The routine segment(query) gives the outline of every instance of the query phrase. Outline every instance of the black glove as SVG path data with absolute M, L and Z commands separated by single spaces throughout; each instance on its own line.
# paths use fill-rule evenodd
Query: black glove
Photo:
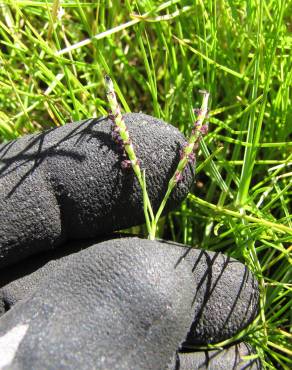
M 0 147 L 1 170 L 0 217 L 1 226 L 0 245 L 0 268 L 8 265 L 32 254 L 56 247 L 71 239 L 92 238 L 96 236 L 143 223 L 144 217 L 142 202 L 143 196 L 132 169 L 124 169 L 121 163 L 123 159 L 121 148 L 112 140 L 111 121 L 106 118 L 92 119 L 70 124 L 40 134 L 27 136 Z M 174 127 L 144 114 L 126 114 L 125 120 L 138 157 L 141 161 L 141 166 L 146 172 L 148 191 L 153 208 L 157 209 L 166 191 L 168 181 L 173 173 L 179 160 L 179 151 L 185 142 L 183 135 Z M 179 183 L 169 200 L 168 207 L 175 208 L 186 195 L 193 179 L 190 165 L 184 173 L 184 180 Z
M 258 290 L 256 281 L 244 265 L 220 254 L 192 249 L 170 242 L 145 240 L 137 238 L 116 238 L 97 243 L 89 240 L 70 243 L 68 239 L 89 238 L 143 222 L 142 195 L 132 171 L 121 168 L 122 155 L 111 140 L 109 121 L 90 120 L 65 126 L 46 133 L 23 138 L 0 148 L 3 164 L 0 186 L 5 190 L 1 192 L 1 238 L 0 253 L 1 259 L 0 308 L 3 314 L 0 320 L 0 369 L 199 369 L 203 368 L 222 369 L 241 368 L 241 356 L 251 353 L 250 348 L 242 344 L 225 351 L 217 351 L 189 353 L 193 345 L 219 342 L 232 336 L 252 321 L 257 312 Z M 157 208 L 179 159 L 179 151 L 185 140 L 176 129 L 148 116 L 131 114 L 126 116 L 126 121 L 138 155 L 146 172 L 151 203 Z M 192 171 L 188 167 L 183 181 L 178 184 L 169 203 L 170 208 L 175 207 L 185 196 L 193 179 Z M 259 369 L 261 365 L 256 361 L 249 361 L 249 368 Z

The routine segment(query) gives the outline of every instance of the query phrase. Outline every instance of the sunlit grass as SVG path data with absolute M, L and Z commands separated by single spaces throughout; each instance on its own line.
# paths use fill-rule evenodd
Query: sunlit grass
M 126 1 L 121 6 L 119 1 L 98 2 L 58 1 L 15 1 L 2 1 L 0 21 L 0 133 L 2 141 L 68 122 L 106 114 L 106 98 L 102 80 L 106 72 L 114 79 L 117 95 L 125 111 L 141 111 L 166 120 L 189 136 L 194 118 L 192 109 L 200 103 L 199 89 L 209 90 L 212 96 L 209 132 L 201 146 L 197 169 L 197 181 L 190 195 L 180 208 L 160 221 L 158 235 L 197 247 L 222 251 L 245 262 L 259 279 L 261 291 L 261 309 L 257 321 L 231 341 L 241 338 L 252 343 L 268 368 L 291 368 L 291 266 L 292 224 L 290 207 L 292 166 L 291 141 L 292 124 L 291 95 L 292 72 L 291 1 L 256 0 L 242 1 L 229 0 L 161 1 Z

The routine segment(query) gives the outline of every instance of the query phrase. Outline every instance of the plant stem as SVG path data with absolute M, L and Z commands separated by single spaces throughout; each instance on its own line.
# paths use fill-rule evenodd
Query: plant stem
M 155 217 L 154 216 L 149 197 L 146 188 L 145 176 L 143 176 L 141 170 L 140 166 L 139 161 L 136 155 L 123 117 L 116 96 L 114 89 L 113 83 L 110 77 L 106 75 L 105 78 L 106 93 L 110 108 L 111 112 L 111 116 L 113 121 L 118 129 L 119 135 L 122 141 L 123 147 L 131 163 L 131 165 L 141 187 L 143 194 L 144 213 L 147 227 L 149 234 L 151 230 L 150 225 L 149 215 L 151 220 Z
M 201 109 L 199 109 L 196 121 L 187 145 L 185 146 L 180 160 L 174 174 L 169 181 L 167 191 L 156 214 L 151 226 L 151 230 L 149 234 L 149 239 L 154 240 L 156 235 L 157 225 L 160 217 L 166 205 L 168 199 L 177 183 L 182 179 L 183 172 L 190 160 L 196 147 L 195 145 L 201 140 L 202 134 L 206 133 L 206 127 L 203 126 L 204 121 L 208 113 L 208 107 L 209 93 L 205 91 L 200 91 L 203 95 L 203 99 Z
M 183 173 L 185 168 L 189 162 L 194 162 L 195 158 L 194 152 L 197 148 L 203 134 L 207 133 L 207 126 L 203 124 L 208 112 L 208 103 L 210 94 L 206 91 L 200 91 L 203 95 L 202 107 L 197 112 L 197 119 L 194 124 L 194 127 L 187 143 L 181 153 L 181 158 L 173 175 L 169 181 L 167 190 L 155 216 L 153 212 L 147 190 L 146 184 L 145 171 L 142 173 L 139 161 L 136 155 L 123 117 L 115 93 L 113 83 L 109 76 L 105 76 L 106 93 L 110 108 L 110 117 L 115 125 L 114 131 L 115 129 L 117 131 L 123 147 L 130 161 L 131 165 L 141 187 L 143 194 L 143 206 L 146 224 L 148 232 L 148 238 L 154 241 L 156 234 L 158 222 L 162 213 L 171 194 L 177 183 L 183 179 Z
M 247 215 L 239 212 L 233 211 L 229 209 L 217 206 L 193 195 L 194 194 L 189 194 L 188 198 L 192 201 L 200 205 L 211 209 L 215 212 L 220 214 L 227 215 L 240 219 L 241 219 L 254 223 L 260 224 L 267 227 L 279 232 L 286 233 L 290 235 L 292 235 L 292 229 L 287 226 L 269 221 L 262 218 L 261 219 L 256 217 Z

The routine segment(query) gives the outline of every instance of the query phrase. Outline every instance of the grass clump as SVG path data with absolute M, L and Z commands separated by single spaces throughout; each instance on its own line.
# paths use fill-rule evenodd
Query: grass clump
M 103 75 L 108 74 L 114 78 L 117 95 L 125 112 L 142 110 L 175 125 L 188 137 L 196 118 L 193 109 L 199 88 L 210 91 L 213 109 L 209 113 L 210 131 L 201 142 L 197 167 L 197 180 L 192 192 L 180 208 L 157 222 L 156 235 L 200 248 L 222 251 L 246 263 L 259 279 L 261 291 L 261 304 L 260 315 L 252 325 L 229 342 L 245 339 L 254 345 L 265 366 L 269 369 L 291 369 L 291 262 L 292 224 L 290 207 L 291 191 L 291 133 L 292 129 L 291 92 L 292 73 L 291 52 L 291 1 L 256 0 L 242 1 L 231 0 L 201 1 L 174 0 L 164 1 L 119 2 L 42 1 L 3 1 L 0 10 L 0 128 L 1 142 L 53 126 L 63 125 L 67 122 L 106 114 L 106 102 L 104 98 Z

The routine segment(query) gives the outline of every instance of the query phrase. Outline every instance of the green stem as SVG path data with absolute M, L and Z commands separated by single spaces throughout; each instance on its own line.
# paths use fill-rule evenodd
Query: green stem
M 292 235 L 292 229 L 284 225 L 275 223 L 264 219 L 261 219 L 234 211 L 230 210 L 226 208 L 220 207 L 211 203 L 205 201 L 200 198 L 197 197 L 192 194 L 188 194 L 188 199 L 198 204 L 211 209 L 215 212 L 221 214 L 228 215 L 239 219 L 243 219 L 250 222 L 260 224 L 264 226 L 266 226 L 274 230 L 278 231 Z
M 143 194 L 143 208 L 147 227 L 149 235 L 151 233 L 151 229 L 149 215 L 152 221 L 154 219 L 154 215 L 148 194 L 146 189 L 146 185 L 145 176 L 142 176 L 142 174 L 138 159 L 136 155 L 128 133 L 126 124 L 121 113 L 120 107 L 118 103 L 114 89 L 113 83 L 109 76 L 105 76 L 106 93 L 113 118 L 115 124 L 119 129 L 119 134 L 122 140 L 125 151 L 131 163 L 132 168 L 137 178 Z
M 205 91 L 202 91 L 203 97 L 202 105 L 197 117 L 197 121 L 195 123 L 195 128 L 192 132 L 187 144 L 184 149 L 183 155 L 173 175 L 169 181 L 167 190 L 165 195 L 163 199 L 151 225 L 151 230 L 149 234 L 149 239 L 154 240 L 156 235 L 157 225 L 160 217 L 173 190 L 179 180 L 180 176 L 182 176 L 183 172 L 189 161 L 189 156 L 193 153 L 195 146 L 199 141 L 202 134 L 201 130 L 205 119 L 208 113 L 208 107 L 209 93 Z

